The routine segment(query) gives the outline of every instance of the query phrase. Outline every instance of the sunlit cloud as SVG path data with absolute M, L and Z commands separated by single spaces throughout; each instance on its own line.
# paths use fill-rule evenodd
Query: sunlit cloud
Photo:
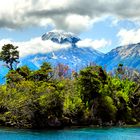
M 90 47 L 94 49 L 98 49 L 97 50 L 104 47 L 111 45 L 111 41 L 109 40 L 102 39 L 98 40 L 86 39 L 79 41 L 77 44 L 78 47 Z
M 125 29 L 121 29 L 118 33 L 117 35 L 119 39 L 119 45 L 126 45 L 130 44 L 139 43 L 140 41 L 140 29 L 133 29 L 129 30 Z
M 38 38 L 34 38 L 28 41 L 22 42 L 16 42 L 9 39 L 4 39 L 0 40 L 0 46 L 3 46 L 5 44 L 13 44 L 14 46 L 18 46 L 19 54 L 20 52 L 20 57 L 28 56 L 29 55 L 36 54 L 40 53 L 43 54 L 51 52 L 56 51 L 63 48 L 64 49 L 65 47 L 65 49 L 70 47 L 70 44 L 59 44 L 55 43 L 50 40 L 42 41 L 42 40 L 39 36 Z

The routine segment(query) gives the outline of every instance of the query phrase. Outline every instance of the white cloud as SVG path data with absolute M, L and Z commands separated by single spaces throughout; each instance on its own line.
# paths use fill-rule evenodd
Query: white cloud
M 134 29 L 129 30 L 123 29 L 122 29 L 118 32 L 117 36 L 119 37 L 119 45 L 126 45 L 130 44 L 139 43 L 140 41 L 140 29 L 136 29 L 138 30 Z
M 105 16 L 110 16 L 117 17 L 117 19 L 127 19 L 135 21 L 139 21 L 140 19 L 140 15 L 139 17 L 140 11 L 140 1 L 138 0 L 112 0 L 114 1 L 108 0 L 55 0 L 57 1 L 49 0 L 5 0 L 3 1 L 1 0 L 0 5 L 0 28 L 6 28 L 15 29 L 24 27 L 29 26 L 45 26 L 52 25 L 57 29 L 69 30 L 75 32 L 80 32 L 84 30 L 89 28 L 89 25 L 93 24 L 95 19 L 99 19 L 104 17 Z
M 103 39 L 99 40 L 85 39 L 83 40 L 78 42 L 77 45 L 80 47 L 90 47 L 98 50 L 99 49 L 110 45 L 112 43 L 110 42 L 112 41 Z
M 20 57 L 24 57 L 29 55 L 36 54 L 40 53 L 43 54 L 55 51 L 62 49 L 66 49 L 72 46 L 71 45 L 70 43 L 65 44 L 61 44 L 55 43 L 50 40 L 46 40 L 44 41 L 40 38 L 42 37 L 36 37 L 38 38 L 34 38 L 28 41 L 16 42 L 11 39 L 4 39 L 0 40 L 0 51 L 2 47 L 5 44 L 13 44 L 14 46 L 18 46 L 19 54 L 20 52 Z M 111 44 L 111 41 L 103 39 L 99 40 L 85 39 L 84 40 L 78 41 L 76 45 L 79 47 L 90 47 L 98 50 L 99 49 L 107 46 Z
M 85 30 L 87 29 L 91 26 L 92 22 L 92 21 L 89 16 L 84 16 L 73 14 L 75 15 L 71 15 L 67 16 L 65 21 L 68 27 L 68 31 L 69 30 L 73 32 L 78 32 L 82 30 L 80 29 Z
M 0 46 L 3 46 L 5 44 L 10 44 L 8 43 L 15 45 L 13 46 L 18 46 L 19 54 L 20 52 L 20 57 L 23 57 L 28 55 L 42 53 L 42 54 L 58 50 L 63 48 L 67 48 L 70 47 L 70 44 L 63 44 L 65 45 L 55 43 L 49 40 L 43 41 L 42 40 L 39 36 L 38 38 L 35 38 L 25 42 L 15 42 L 9 39 L 6 39 L 0 40 Z

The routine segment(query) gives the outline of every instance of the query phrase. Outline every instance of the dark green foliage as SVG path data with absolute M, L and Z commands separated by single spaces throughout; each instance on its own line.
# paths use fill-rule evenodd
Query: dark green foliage
M 53 128 L 65 126 L 70 125 L 114 125 L 119 124 L 119 125 L 127 123 L 128 124 L 132 124 L 140 122 L 140 84 L 132 81 L 128 80 L 128 78 L 121 78 L 117 76 L 111 76 L 104 70 L 99 66 L 90 66 L 85 68 L 81 70 L 79 74 L 71 73 L 73 75 L 65 75 L 67 72 L 66 65 L 65 67 L 61 66 L 61 71 L 57 71 L 57 69 L 53 69 L 50 64 L 45 62 L 39 69 L 35 71 L 31 71 L 27 66 L 20 67 L 15 70 L 10 70 L 6 76 L 7 82 L 6 84 L 0 86 L 0 124 L 8 126 L 31 128 Z
M 20 74 L 21 76 L 27 80 L 29 80 L 31 72 L 31 71 L 27 66 L 23 66 L 21 67 L 16 69 L 16 72 Z
M 134 96 L 130 93 L 132 93 L 136 87 L 135 83 L 128 80 L 117 77 L 110 77 L 101 67 L 97 66 L 90 66 L 80 71 L 80 74 L 78 80 L 79 86 L 79 90 L 81 94 L 82 99 L 86 106 L 89 108 L 91 117 L 93 121 L 97 121 L 97 123 L 104 124 L 108 122 L 114 123 L 114 124 L 120 121 L 123 122 L 127 123 L 132 122 L 133 115 L 132 113 L 132 109 L 130 106 L 131 96 Z
M 6 80 L 8 84 L 9 83 L 10 84 L 11 82 L 11 84 L 14 83 L 14 82 L 17 83 L 24 80 L 24 77 L 16 71 L 12 70 L 11 71 L 10 70 L 6 76 Z
M 2 50 L 0 54 L 0 60 L 4 61 L 5 62 L 7 67 L 11 70 L 13 70 L 14 66 L 15 63 L 16 65 L 19 61 L 18 62 L 19 57 L 19 53 L 17 49 L 19 47 L 15 46 L 11 45 L 13 44 L 6 44 L 8 45 L 4 45 L 2 48 Z
M 42 67 L 38 70 L 34 71 L 30 74 L 30 79 L 34 81 L 42 81 L 46 82 L 50 80 L 53 76 L 52 69 L 50 64 L 46 62 L 45 62 L 40 66 Z
M 105 72 L 103 71 L 101 67 L 97 66 L 92 66 L 88 67 L 80 71 L 80 74 L 78 79 L 80 88 L 80 91 L 82 96 L 82 100 L 86 103 L 88 102 L 89 103 L 94 99 L 100 96 L 99 91 L 102 86 L 106 81 L 107 77 Z

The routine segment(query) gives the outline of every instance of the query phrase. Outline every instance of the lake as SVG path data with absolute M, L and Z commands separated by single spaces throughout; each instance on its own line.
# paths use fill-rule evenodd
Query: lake
M 6 128 L 1 128 L 0 131 L 0 140 L 140 140 L 140 128 L 101 128 L 103 129 L 99 128 L 84 128 L 78 129 L 64 130 L 46 131 L 45 130 L 41 131 L 33 130 L 34 131 L 29 130 L 25 130 Z

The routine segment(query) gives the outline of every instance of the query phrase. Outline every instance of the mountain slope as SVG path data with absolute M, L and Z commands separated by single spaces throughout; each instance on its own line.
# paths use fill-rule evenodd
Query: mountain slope
M 72 69 L 76 70 L 80 70 L 81 68 L 86 66 L 93 62 L 95 62 L 98 57 L 102 57 L 103 55 L 103 54 L 89 47 L 80 48 L 75 44 L 81 39 L 72 33 L 68 33 L 63 31 L 56 31 L 56 30 L 44 34 L 42 37 L 42 41 L 45 41 L 50 40 L 56 43 L 60 44 L 60 49 L 56 51 L 54 51 L 44 54 L 40 54 L 30 55 L 21 59 L 21 65 L 27 65 L 32 68 L 35 69 L 39 67 L 44 61 L 49 62 L 54 66 L 60 63 L 67 65 Z M 65 45 L 65 44 L 70 46 L 67 48 L 61 48 L 61 45 Z M 47 45 L 46 48 L 47 50 Z
M 118 64 L 121 63 L 125 66 L 127 66 L 131 68 L 140 69 L 140 43 L 136 43 L 138 44 L 134 44 L 123 46 L 118 47 L 112 50 L 103 56 L 103 58 L 99 60 L 99 64 L 103 66 L 106 66 L 107 68 L 107 70 L 111 70 L 116 67 L 117 67 Z

